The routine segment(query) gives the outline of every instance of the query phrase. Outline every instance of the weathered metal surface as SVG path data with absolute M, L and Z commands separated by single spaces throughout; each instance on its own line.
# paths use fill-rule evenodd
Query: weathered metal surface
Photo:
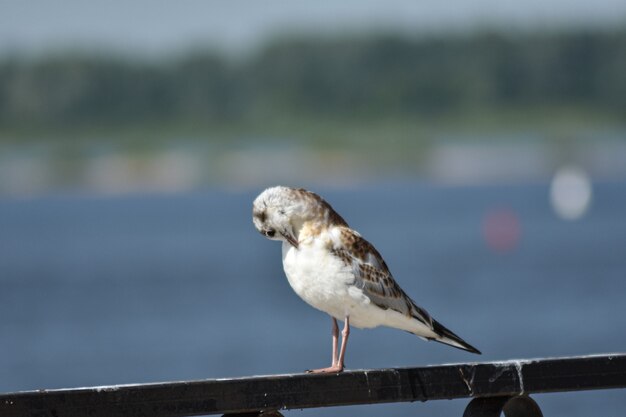
M 248 413 L 261 411 L 393 402 L 421 401 L 473 397 L 515 396 L 534 393 L 617 388 L 626 388 L 626 354 L 565 358 L 524 360 L 500 362 L 457 364 L 424 367 L 349 371 L 339 374 L 297 374 L 180 382 L 34 391 L 0 394 L 0 417 L 81 417 L 85 416 L 120 417 L 175 417 L 212 414 Z

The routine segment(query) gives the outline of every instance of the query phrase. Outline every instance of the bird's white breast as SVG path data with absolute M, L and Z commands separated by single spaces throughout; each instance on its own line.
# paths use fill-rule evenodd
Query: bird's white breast
M 338 319 L 343 319 L 364 304 L 369 304 L 369 299 L 363 295 L 362 290 L 354 286 L 354 277 L 351 269 L 328 249 L 327 240 L 323 235 L 318 237 L 308 239 L 300 243 L 297 249 L 287 243 L 283 243 L 283 266 L 289 283 L 296 293 L 305 301 L 312 306 Z
M 350 322 L 354 327 L 367 328 L 384 325 L 401 329 L 426 337 L 433 337 L 434 333 L 420 322 L 407 315 L 403 314 L 391 309 L 384 309 L 374 304 L 358 285 L 355 285 L 354 270 L 330 250 L 337 244 L 337 230 L 332 229 L 318 235 L 312 236 L 300 241 L 297 249 L 285 241 L 282 247 L 283 265 L 288 281 L 296 293 L 305 301 L 312 306 L 340 320 L 350 315 Z

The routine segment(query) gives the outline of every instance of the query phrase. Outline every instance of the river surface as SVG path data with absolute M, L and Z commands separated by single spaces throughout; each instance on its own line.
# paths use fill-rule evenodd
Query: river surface
M 35 389 L 165 381 L 299 372 L 309 368 L 327 366 L 330 359 L 330 319 L 302 302 L 292 291 L 282 273 L 279 244 L 262 238 L 251 224 L 251 203 L 257 192 L 207 190 L 184 194 L 103 197 L 76 195 L 0 200 L 0 392 Z M 576 222 L 559 219 L 550 207 L 548 185 L 445 187 L 402 181 L 346 190 L 317 188 L 351 225 L 378 247 L 399 284 L 437 319 L 484 352 L 477 356 L 392 329 L 353 330 L 345 364 L 352 369 L 576 355 L 626 351 L 626 183 L 595 183 L 590 211 Z M 622 416 L 626 407 L 625 390 L 536 395 L 546 416 Z M 293 416 L 461 416 L 467 400 L 396 404 L 285 412 Z

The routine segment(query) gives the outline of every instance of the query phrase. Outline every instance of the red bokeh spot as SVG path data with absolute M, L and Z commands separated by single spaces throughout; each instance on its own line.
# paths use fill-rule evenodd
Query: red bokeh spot
M 506 208 L 496 208 L 488 211 L 484 217 L 482 226 L 483 236 L 488 246 L 493 250 L 499 252 L 504 252 L 512 250 L 518 245 L 521 234 L 521 226 L 518 215 L 512 209 Z

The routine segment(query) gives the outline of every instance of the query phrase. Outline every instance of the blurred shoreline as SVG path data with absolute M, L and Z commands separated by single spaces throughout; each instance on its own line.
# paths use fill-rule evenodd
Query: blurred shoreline
M 361 149 L 342 147 L 312 149 L 302 145 L 269 144 L 265 142 L 263 147 L 226 147 L 204 142 L 173 141 L 168 145 L 139 152 L 100 146 L 84 147 L 81 154 L 70 155 L 52 144 L 0 145 L 0 197 L 34 197 L 59 192 L 86 192 L 105 195 L 112 195 L 139 192 L 181 192 L 208 187 L 247 189 L 278 183 L 301 184 L 316 184 L 333 187 L 351 187 L 400 179 L 414 179 L 441 185 L 513 184 L 549 181 L 557 170 L 564 165 L 573 165 L 585 171 L 593 180 L 622 181 L 626 178 L 626 142 L 614 139 L 588 140 L 562 147 L 538 139 L 481 141 L 460 138 L 435 141 L 415 148 L 381 147 L 377 150 L 367 147 Z

